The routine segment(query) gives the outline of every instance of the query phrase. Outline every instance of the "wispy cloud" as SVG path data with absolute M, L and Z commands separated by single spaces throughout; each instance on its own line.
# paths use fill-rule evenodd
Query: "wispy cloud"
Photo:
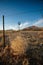
M 20 28 L 21 29 L 31 26 L 34 26 L 32 25 L 37 26 L 43 26 L 43 19 L 41 19 L 32 24 L 28 21 L 27 21 L 23 23 L 21 23 Z M 19 29 L 18 24 L 12 25 L 7 25 L 6 23 L 5 27 L 5 31 L 6 30 L 10 29 L 17 30 Z M 0 30 L 4 29 L 3 28 L 1 24 L 0 26 Z
M 18 24 L 14 25 L 5 25 L 5 30 L 9 29 L 18 30 L 19 28 Z M 28 22 L 23 22 L 25 23 L 21 23 L 20 28 L 21 29 L 28 27 L 30 23 Z
M 1 24 L 0 26 L 0 30 L 4 29 L 3 28 Z
M 21 23 L 20 28 L 21 29 L 28 27 L 30 24 L 29 22 L 24 22 L 26 23 Z
M 39 20 L 32 24 L 32 25 L 39 26 L 43 26 L 43 19 L 41 19 Z
M 13 29 L 14 30 L 18 30 L 18 25 L 5 25 L 5 30 Z

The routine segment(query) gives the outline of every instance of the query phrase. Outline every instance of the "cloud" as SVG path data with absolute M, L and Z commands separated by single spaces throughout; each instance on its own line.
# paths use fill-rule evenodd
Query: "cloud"
M 26 23 L 22 23 L 20 26 L 20 29 L 22 29 L 27 27 L 31 24 L 28 22 L 24 22 Z
M 4 25 L 6 26 L 5 29 L 6 30 L 11 29 L 16 30 L 20 29 L 19 28 L 18 24 L 14 25 Z M 25 28 L 29 26 L 29 22 L 23 22 L 25 23 L 21 23 L 20 28 L 21 29 Z
M 11 25 L 5 25 L 5 30 L 13 29 L 14 30 L 18 30 L 18 25 L 13 25 L 15 26 Z
M 36 26 L 43 26 L 43 19 L 41 19 L 32 24 L 28 21 L 24 22 L 25 23 L 22 22 L 20 26 L 20 29 L 26 28 L 26 27 L 33 26 L 33 25 Z M 5 24 L 5 30 L 11 29 L 16 30 L 18 30 L 19 28 L 18 24 L 13 25 L 7 24 L 9 25 Z M 3 28 L 1 24 L 0 26 L 0 30 L 4 29 Z
M 0 26 L 0 30 L 3 30 L 3 28 L 1 24 Z
M 34 23 L 33 24 L 33 25 L 38 26 L 43 26 L 43 19 L 41 19 L 39 20 Z

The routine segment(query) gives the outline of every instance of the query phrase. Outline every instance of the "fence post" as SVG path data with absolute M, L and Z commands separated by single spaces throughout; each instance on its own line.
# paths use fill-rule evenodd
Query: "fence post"
M 4 25 L 5 27 L 4 22 L 4 14 L 3 17 L 3 44 L 5 48 L 5 32 Z

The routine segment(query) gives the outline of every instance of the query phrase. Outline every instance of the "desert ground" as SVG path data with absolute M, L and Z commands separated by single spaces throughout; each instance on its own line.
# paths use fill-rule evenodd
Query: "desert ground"
M 5 46 L 4 48 L 3 39 L 3 33 L 4 32 L 0 31 L 0 65 L 43 65 L 43 31 L 16 31 L 10 30 L 12 31 L 5 31 Z

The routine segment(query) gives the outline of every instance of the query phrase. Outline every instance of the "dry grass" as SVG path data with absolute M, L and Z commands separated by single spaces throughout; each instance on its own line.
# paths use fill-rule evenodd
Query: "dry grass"
M 25 53 L 27 48 L 28 48 L 28 46 L 26 42 L 26 39 L 22 38 L 24 37 L 18 36 L 12 41 L 11 42 L 11 47 L 14 51 L 15 53 L 13 54 L 24 54 Z
M 1 65 L 2 62 L 2 65 L 43 65 L 43 31 L 21 31 L 19 32 L 9 32 L 8 34 L 6 33 L 7 36 L 9 36 L 5 39 L 6 41 L 6 46 L 3 50 L 3 46 L 2 48 L 1 45 L 0 46 L 0 65 Z M 2 43 L 2 39 L 1 38 L 0 44 Z M 0 33 L 0 38 L 2 34 L 3 33 Z M 9 43 L 9 47 L 8 45 Z M 6 40 L 6 39 L 7 39 L 8 40 Z

